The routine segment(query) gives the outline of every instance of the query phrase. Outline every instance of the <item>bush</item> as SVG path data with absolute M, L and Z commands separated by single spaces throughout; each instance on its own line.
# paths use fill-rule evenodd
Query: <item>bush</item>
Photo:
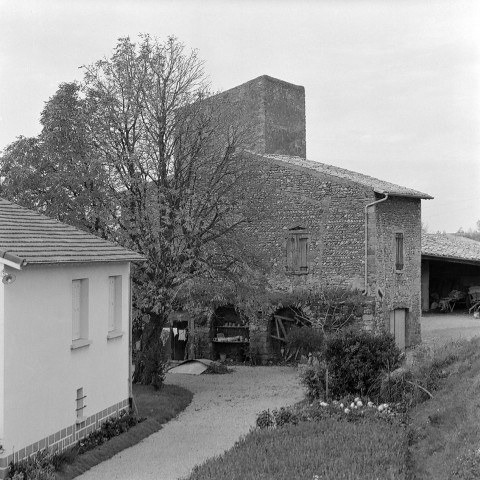
M 232 373 L 235 371 L 233 369 L 229 368 L 224 364 L 216 362 L 212 362 L 208 367 L 203 373 L 204 374 L 227 374 Z
M 55 476 L 54 473 L 55 469 L 52 462 L 54 455 L 45 450 L 41 450 L 34 455 L 17 463 L 11 463 L 9 467 L 7 478 L 18 480 L 26 480 L 30 479 L 41 480 L 55 480 Z
M 300 383 L 307 389 L 307 398 L 311 401 L 322 398 L 326 400 L 326 366 L 324 362 L 313 365 L 299 365 L 299 371 Z
M 308 327 L 293 327 L 287 334 L 285 338 L 287 347 L 291 351 L 297 351 L 303 355 L 307 355 L 310 353 L 320 352 L 323 341 L 323 337 L 320 331 L 316 329 Z
M 83 439 L 78 442 L 78 454 L 82 454 L 104 443 L 112 438 L 117 436 L 127 431 L 138 423 L 139 421 L 132 412 L 128 413 L 124 411 L 116 418 L 109 419 L 103 423 L 100 429 L 93 432 Z
M 138 354 L 134 378 L 134 381 L 146 385 L 152 385 L 155 389 L 159 389 L 163 384 L 167 370 L 168 364 L 167 360 L 166 360 L 163 346 L 160 341 L 153 342 L 153 343 L 143 351 Z
M 257 428 L 261 429 L 281 427 L 287 425 L 294 425 L 298 424 L 299 420 L 298 416 L 295 412 L 293 408 L 289 407 L 281 407 L 280 409 L 268 410 L 263 411 L 257 415 L 256 424 Z
M 325 339 L 324 357 L 328 370 L 329 390 L 332 396 L 337 398 L 348 394 L 357 395 L 364 395 L 368 394 L 375 396 L 379 394 L 378 383 L 378 377 L 383 370 L 393 371 L 399 366 L 401 353 L 395 344 L 394 337 L 385 333 L 375 336 L 361 330 L 350 328 L 331 335 Z

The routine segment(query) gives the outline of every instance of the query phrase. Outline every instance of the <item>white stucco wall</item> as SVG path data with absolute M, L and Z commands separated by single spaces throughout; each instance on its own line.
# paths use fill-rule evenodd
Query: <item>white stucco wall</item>
M 84 415 L 89 416 L 128 398 L 128 372 L 129 263 L 96 263 L 58 266 L 42 266 L 28 265 L 21 271 L 15 271 L 16 282 L 4 286 L 4 421 L 3 442 L 7 455 L 75 423 L 76 419 L 76 389 L 83 387 L 86 397 Z M 88 346 L 72 350 L 72 279 L 89 278 L 89 338 L 91 342 Z M 108 276 L 122 275 L 122 328 L 124 335 L 107 341 L 108 325 Z
M 3 445 L 4 429 L 4 289 L 5 285 L 0 281 L 0 445 L 4 446 Z M 0 264 L 0 272 L 2 266 Z

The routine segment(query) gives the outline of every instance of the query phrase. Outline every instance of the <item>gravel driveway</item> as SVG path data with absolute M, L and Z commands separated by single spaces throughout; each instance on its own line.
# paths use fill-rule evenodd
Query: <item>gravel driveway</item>
M 304 392 L 299 383 L 296 369 L 289 367 L 253 367 L 235 366 L 235 373 L 222 375 L 205 375 L 167 374 L 166 383 L 178 385 L 186 388 L 194 393 L 192 403 L 175 419 L 167 423 L 162 429 L 136 445 L 121 452 L 109 460 L 102 463 L 77 478 L 84 480 L 111 480 L 116 479 L 133 480 L 137 479 L 174 480 L 187 476 L 194 466 L 213 456 L 218 455 L 233 446 L 235 442 L 255 425 L 256 416 L 260 411 L 293 404 L 303 398 Z
M 421 326 L 422 342 L 427 343 L 434 344 L 439 346 L 452 340 L 465 339 L 467 340 L 480 335 L 480 319 L 475 319 L 472 314 L 468 314 L 463 312 L 457 312 L 445 314 L 423 314 L 421 321 Z

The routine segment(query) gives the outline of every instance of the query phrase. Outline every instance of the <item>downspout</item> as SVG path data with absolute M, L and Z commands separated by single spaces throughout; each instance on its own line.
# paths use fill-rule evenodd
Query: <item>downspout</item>
M 364 273 L 364 295 L 367 295 L 368 291 L 368 208 L 372 206 L 376 205 L 387 200 L 389 194 L 386 192 L 378 192 L 385 195 L 385 197 L 381 199 L 366 205 L 364 211 L 365 219 L 364 217 L 365 225 L 365 239 L 364 266 L 365 264 Z
M 128 321 L 128 387 L 129 403 L 129 407 L 131 410 L 134 408 L 133 401 L 133 389 L 132 385 L 133 381 L 132 362 L 132 351 L 133 347 L 132 330 L 132 287 L 131 264 L 129 270 L 129 298 Z

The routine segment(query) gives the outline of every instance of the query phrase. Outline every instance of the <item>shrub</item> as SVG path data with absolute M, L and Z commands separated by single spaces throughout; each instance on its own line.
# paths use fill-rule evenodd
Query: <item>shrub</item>
M 160 341 L 158 341 L 151 344 L 146 350 L 139 353 L 136 363 L 136 368 L 134 378 L 135 382 L 141 383 L 147 385 L 152 385 L 155 389 L 159 389 L 162 385 L 166 375 L 168 363 L 165 357 L 163 346 Z
M 16 463 L 11 462 L 8 473 L 7 478 L 18 480 L 26 480 L 30 479 L 41 480 L 55 480 L 55 476 L 54 473 L 55 469 L 52 463 L 52 459 L 53 455 L 46 450 L 41 450 L 34 455 L 26 459 Z
M 121 434 L 127 431 L 138 423 L 139 421 L 132 412 L 128 412 L 122 411 L 119 417 L 115 418 L 109 419 L 103 423 L 100 429 L 93 432 L 83 439 L 78 442 L 78 453 L 82 454 L 104 443 L 112 438 Z
M 229 368 L 224 364 L 216 362 L 212 362 L 208 367 L 203 373 L 204 374 L 224 374 L 233 373 L 233 369 Z
M 349 328 L 338 332 L 326 338 L 325 343 L 324 356 L 328 370 L 329 390 L 334 398 L 350 394 L 357 395 L 365 395 L 369 393 L 375 396 L 379 393 L 377 388 L 378 384 L 377 380 L 382 370 L 395 370 L 399 365 L 401 352 L 395 344 L 394 337 L 385 333 L 375 336 L 358 329 Z
M 285 338 L 287 347 L 291 351 L 297 351 L 301 354 L 306 355 L 310 353 L 320 352 L 323 340 L 323 337 L 320 331 L 316 329 L 308 327 L 293 327 L 287 334 Z
M 315 399 L 326 398 L 326 366 L 324 362 L 313 365 L 303 365 L 299 366 L 299 371 L 300 383 L 307 389 L 307 397 L 311 402 Z

